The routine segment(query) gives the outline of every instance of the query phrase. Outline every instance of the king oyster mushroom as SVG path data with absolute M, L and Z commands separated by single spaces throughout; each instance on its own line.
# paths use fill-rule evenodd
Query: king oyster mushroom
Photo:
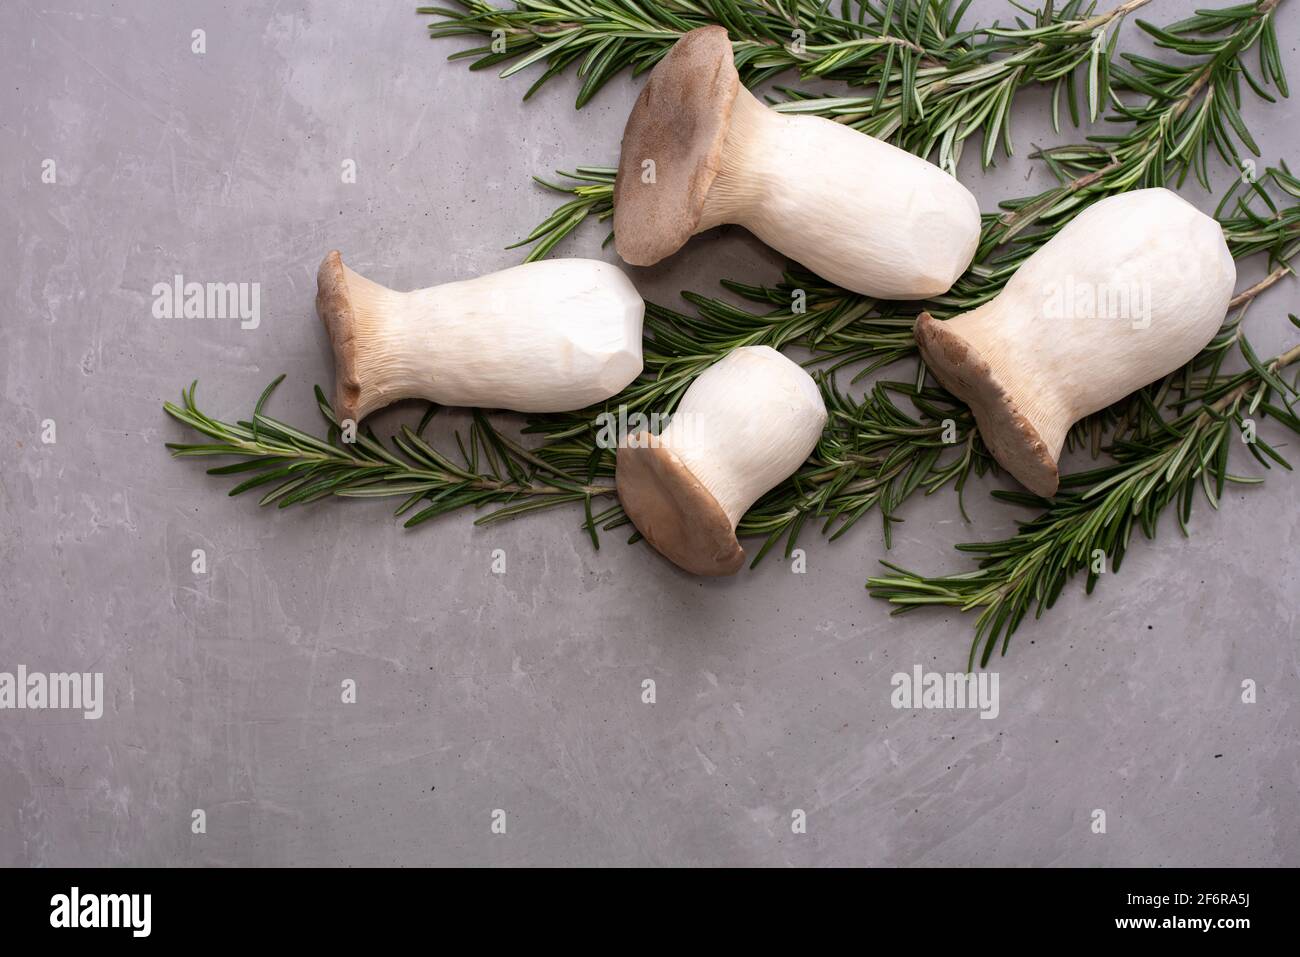
M 617 394 L 641 373 L 644 302 L 624 273 L 614 265 L 594 260 L 562 259 L 528 263 L 477 278 L 406 292 L 391 290 L 352 271 L 334 250 L 323 261 L 318 272 L 317 310 L 329 333 L 336 362 L 336 415 L 357 422 L 376 409 L 403 398 L 424 398 L 444 405 L 498 408 L 526 412 L 557 412 L 582 408 Z
M 614 231 L 617 251 L 627 263 L 647 267 L 676 252 L 690 236 L 724 223 L 741 224 L 771 246 L 837 285 L 870 296 L 889 299 L 925 298 L 945 293 L 971 263 L 980 235 L 980 213 L 974 196 L 953 177 L 919 157 L 821 117 L 785 115 L 764 106 L 740 83 L 726 29 L 710 25 L 687 32 L 653 70 L 626 124 L 614 193 Z
M 1034 494 L 1051 497 L 1059 487 L 1058 460 L 1067 432 L 1075 422 L 1184 365 L 1212 339 L 1221 326 L 1235 284 L 1236 270 L 1219 223 L 1167 189 L 1149 188 L 1109 197 L 1087 208 L 1023 263 L 995 299 L 943 322 L 923 312 L 915 325 L 915 337 L 925 362 L 943 386 L 971 407 L 983 440 L 999 463 Z
M 657 437 L 646 431 L 627 438 L 617 451 L 616 484 L 621 505 L 642 535 L 661 553 L 686 571 L 711 576 L 735 574 L 746 556 L 735 535 L 737 524 L 755 500 L 793 473 L 809 456 L 821 435 L 828 416 L 818 386 L 800 366 L 768 346 L 738 347 L 705 371 L 687 388 L 668 426 Z

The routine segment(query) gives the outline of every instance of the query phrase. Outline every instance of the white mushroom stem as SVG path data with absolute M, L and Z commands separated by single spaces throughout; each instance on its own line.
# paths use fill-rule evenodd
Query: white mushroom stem
M 578 409 L 611 397 L 632 382 L 642 370 L 642 327 L 644 303 L 622 270 L 605 262 L 577 259 L 534 262 L 466 281 L 452 282 L 410 292 L 397 292 L 365 278 L 344 265 L 336 252 L 328 255 L 319 270 L 317 307 L 330 332 L 336 359 L 338 416 L 359 421 L 372 411 L 398 399 L 421 398 L 445 405 L 499 408 L 527 412 L 552 412 Z
M 685 392 L 667 428 L 659 435 L 660 446 L 671 449 L 724 510 L 733 530 L 757 499 L 791 475 L 808 458 L 823 432 L 827 414 L 818 386 L 802 367 L 768 346 L 739 347 L 701 374 Z
M 978 244 L 981 223 L 978 203 L 968 189 L 937 166 L 882 141 L 820 117 L 781 114 L 761 103 L 742 86 L 736 95 L 718 174 L 707 194 L 697 233 L 728 222 L 742 225 L 776 249 L 836 285 L 882 299 L 919 299 L 944 294 L 969 266 Z
M 1029 489 L 1040 495 L 1054 495 L 1058 482 L 1057 462 L 1069 428 L 1077 421 L 1189 362 L 1213 337 L 1222 323 L 1235 284 L 1236 269 L 1219 224 L 1167 189 L 1153 188 L 1117 195 L 1091 205 L 1025 262 L 994 300 L 942 323 L 922 314 L 915 333 L 924 358 L 942 384 L 972 407 L 982 437 L 996 458 Z

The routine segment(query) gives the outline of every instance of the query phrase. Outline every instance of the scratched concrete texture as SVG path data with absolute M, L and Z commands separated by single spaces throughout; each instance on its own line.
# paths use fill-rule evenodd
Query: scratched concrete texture
M 17 1 L 0 7 L 1 277 L 0 670 L 103 672 L 106 704 L 97 722 L 66 711 L 0 710 L 0 865 L 1300 865 L 1300 737 L 1296 480 L 1275 470 L 1263 487 L 1231 488 L 1218 514 L 1199 504 L 1187 539 L 1168 521 L 1088 597 L 1076 581 L 1042 622 L 1027 624 L 993 666 L 1000 676 L 1000 715 L 891 708 L 894 672 L 964 670 L 972 617 L 944 610 L 895 618 L 862 587 L 882 558 L 935 572 L 970 567 L 954 544 L 1008 533 L 1021 513 L 988 498 L 1011 481 L 989 477 L 968 488 L 969 525 L 948 490 L 908 505 L 887 553 L 874 515 L 834 544 L 806 530 L 806 574 L 778 556 L 727 581 L 690 578 L 618 531 L 593 550 L 573 509 L 477 528 L 462 514 L 404 532 L 386 499 L 267 511 L 163 446 L 194 437 L 161 411 L 195 377 L 202 408 L 223 418 L 243 417 L 275 374 L 288 374 L 269 411 L 315 430 L 314 383 L 330 384 L 333 360 L 313 307 L 317 262 L 335 247 L 361 272 L 396 288 L 414 288 L 512 266 L 521 252 L 507 249 L 555 205 L 528 177 L 584 163 L 611 164 L 639 81 L 621 77 L 579 113 L 571 76 L 520 102 L 536 70 L 504 81 L 445 61 L 463 42 L 430 40 L 411 4 Z M 775 280 L 782 261 L 741 229 L 703 236 L 658 268 L 628 270 L 646 298 L 680 307 L 682 289 L 724 295 L 717 279 Z M 984 174 L 972 147 L 960 170 L 986 210 L 1051 182 L 1032 146 L 1077 141 L 1084 131 L 1051 132 L 1049 98 L 1032 90 L 1017 102 L 1013 157 Z M 187 281 L 260 283 L 261 323 L 154 318 L 152 287 L 180 273 Z M 1243 110 L 1267 162 L 1298 158 L 1296 102 L 1267 105 L 1248 95 Z M 1290 343 L 1297 284 L 1288 279 L 1255 303 L 1246 321 L 1261 355 Z M 1287 0 L 1278 18 L 1284 58 L 1300 82 L 1300 7 Z M 617 260 L 591 225 L 556 252 Z M 1141 15 L 1170 23 L 1192 10 L 1192 0 L 1155 0 Z M 1213 195 L 1190 182 L 1182 193 L 1207 210 L 1234 173 L 1216 167 Z M 975 0 L 972 23 L 1013 17 L 1009 4 Z M 421 414 L 410 404 L 375 417 L 380 434 Z M 1239 288 L 1263 275 L 1253 260 L 1241 265 Z M 1124 48 L 1152 51 L 1130 23 Z M 657 702 L 642 703 L 643 680 L 655 680 Z M 1257 683 L 1257 702 L 1242 703 L 1245 680 Z M 1260 472 L 1238 449 L 1239 472 Z

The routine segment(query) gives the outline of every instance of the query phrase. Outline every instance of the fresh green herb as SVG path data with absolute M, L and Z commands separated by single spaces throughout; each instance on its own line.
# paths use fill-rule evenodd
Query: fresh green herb
M 957 27 L 968 0 L 890 0 L 882 8 L 869 3 L 839 3 L 839 17 L 832 13 L 830 0 L 663 0 L 639 4 L 624 0 L 516 0 L 511 10 L 477 0 L 455 0 L 456 7 L 422 7 L 416 12 L 440 18 L 428 26 L 430 37 L 473 37 L 487 44 L 455 52 L 449 59 L 472 59 L 471 69 L 479 70 L 506 64 L 499 74 L 507 78 L 540 61 L 547 67 L 525 94 L 526 100 L 552 78 L 574 66 L 583 83 L 575 103 L 580 109 L 612 78 L 629 69 L 634 76 L 652 68 L 684 33 L 702 26 L 721 24 L 731 33 L 736 66 L 745 85 L 754 86 L 793 68 L 804 76 L 864 85 L 892 72 L 881 68 L 887 60 L 894 73 L 914 75 L 920 69 L 964 55 L 966 36 Z M 1081 3 L 1072 0 L 1066 8 L 1077 9 Z
M 1077 86 L 1083 86 L 1088 115 L 1094 120 L 1109 98 L 1109 69 L 1121 19 L 1151 0 L 1130 0 L 1094 16 L 1095 4 L 1069 0 L 1058 10 L 1050 3 L 1013 27 L 962 28 L 961 20 L 970 0 L 890 0 L 882 6 L 841 0 L 838 17 L 829 12 L 832 4 L 797 0 L 709 0 L 636 5 L 618 0 L 572 0 L 562 3 L 516 0 L 513 11 L 495 7 L 477 0 L 458 0 L 459 9 L 424 7 L 419 12 L 441 18 L 428 28 L 434 38 L 472 36 L 489 44 L 460 51 L 450 58 L 474 58 L 473 70 L 509 63 L 499 74 L 505 78 L 542 60 L 547 66 L 524 98 L 573 65 L 583 81 L 576 104 L 582 108 L 612 77 L 629 68 L 634 75 L 651 68 L 686 31 L 709 24 L 724 24 L 732 37 L 734 58 L 742 81 L 751 88 L 791 69 L 806 79 L 839 81 L 868 92 L 847 97 L 816 96 L 781 88 L 788 100 L 777 109 L 834 119 L 925 156 L 938 149 L 940 166 L 954 171 L 965 139 L 981 130 L 984 135 L 983 164 L 991 165 L 998 142 L 1011 154 L 1010 118 L 1016 93 L 1029 84 L 1051 83 L 1057 103 L 1064 95 L 1077 125 L 1079 115 Z
M 228 494 L 266 489 L 259 504 L 282 507 L 313 502 L 329 496 L 356 497 L 402 497 L 395 515 L 402 516 L 419 507 L 405 521 L 410 528 L 438 515 L 469 506 L 498 505 L 503 506 L 480 522 L 514 515 L 542 505 L 583 502 L 613 493 L 612 487 L 593 484 L 537 456 L 496 430 L 481 411 L 473 410 L 467 445 L 456 432 L 461 464 L 435 450 L 422 436 L 437 407 L 432 406 L 416 430 L 405 427 L 390 439 L 391 449 L 366 428 L 355 436 L 355 442 L 343 444 L 338 421 L 318 386 L 314 393 L 329 430 L 326 439 L 320 439 L 262 413 L 262 408 L 285 376 L 281 375 L 264 390 L 250 421 L 225 422 L 204 414 L 195 403 L 196 382 L 182 392 L 182 404 L 164 403 L 166 413 L 215 442 L 166 444 L 177 457 L 210 456 L 235 457 L 242 461 L 208 469 L 209 475 L 247 475 Z

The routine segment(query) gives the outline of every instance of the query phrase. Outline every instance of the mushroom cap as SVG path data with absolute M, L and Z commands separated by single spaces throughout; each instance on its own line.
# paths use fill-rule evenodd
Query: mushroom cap
M 334 409 L 338 422 L 350 419 L 357 423 L 361 394 L 361 385 L 357 370 L 356 321 L 340 251 L 332 250 L 324 258 L 318 270 L 318 289 L 316 299 L 316 309 L 328 332 L 334 354 L 336 383 Z
M 735 574 L 744 562 L 745 554 L 737 539 L 731 521 L 717 501 L 681 461 L 671 449 L 658 445 L 658 438 L 642 431 L 634 438 L 635 444 L 621 445 L 617 453 L 616 481 L 617 493 L 624 509 L 637 528 L 652 546 L 675 564 L 691 573 L 706 576 L 723 576 Z
M 1059 484 L 1058 465 L 1036 428 L 1017 406 L 1005 386 L 998 380 L 989 363 L 965 340 L 924 311 L 915 322 L 914 336 L 926 364 L 943 386 L 971 408 L 983 440 L 999 463 L 1033 493 L 1045 497 L 1054 496 Z
M 624 130 L 619 166 L 614 189 L 614 229 L 616 250 L 627 263 L 640 266 L 650 266 L 675 252 L 697 230 L 707 195 L 720 167 L 722 152 L 740 82 L 726 28 L 709 25 L 684 34 L 651 73 L 634 106 Z M 642 182 L 642 162 L 654 160 L 655 183 Z

